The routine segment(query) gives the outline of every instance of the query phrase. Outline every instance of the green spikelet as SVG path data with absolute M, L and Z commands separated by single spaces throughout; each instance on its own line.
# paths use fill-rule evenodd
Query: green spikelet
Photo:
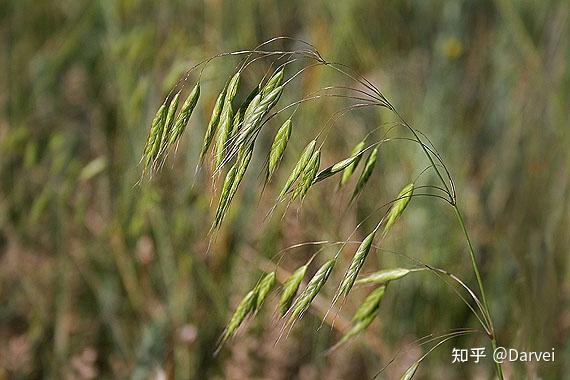
M 351 153 L 351 157 L 356 157 L 343 171 L 341 179 L 339 185 L 341 187 L 345 185 L 348 181 L 354 172 L 359 163 L 362 156 L 361 153 L 365 146 L 365 142 L 361 141 L 354 147 Z
M 257 294 L 254 289 L 246 294 L 236 309 L 224 331 L 223 336 L 222 334 L 221 344 L 225 343 L 229 339 L 234 335 L 245 319 L 254 310 L 256 303 Z
M 218 127 L 221 114 L 227 89 L 227 83 L 226 85 L 218 96 L 207 128 L 204 137 L 201 149 L 200 156 L 200 161 L 202 161 L 214 137 Z
M 385 293 L 386 286 L 381 286 L 370 293 L 358 309 L 352 319 L 352 325 L 349 331 L 346 333 L 338 344 L 342 344 L 351 338 L 359 334 L 367 328 L 368 328 L 378 314 L 380 303 Z
M 375 230 L 365 238 L 359 246 L 345 275 L 341 283 L 339 290 L 339 295 L 346 297 L 353 286 L 357 276 L 361 269 L 368 254 L 369 254 L 376 232 Z
M 304 265 L 296 270 L 286 281 L 283 286 L 283 292 L 280 299 L 279 304 L 279 310 L 280 316 L 284 316 L 289 309 L 291 305 L 301 283 L 306 273 L 308 265 Z
M 244 113 L 244 122 L 250 118 L 253 112 L 259 105 L 261 101 L 261 95 L 257 94 L 248 105 Z
M 256 106 L 248 107 L 249 112 L 246 111 L 244 118 L 243 127 L 238 136 L 236 143 L 238 146 L 245 142 L 249 141 L 256 132 L 260 126 L 263 118 L 269 111 L 276 104 L 280 98 L 283 90 L 283 86 L 279 86 L 265 96 L 263 98 L 260 93 L 252 101 L 252 103 L 256 102 Z
M 244 111 L 245 112 L 249 107 L 253 100 L 260 92 L 260 87 L 259 85 L 255 87 L 254 88 L 249 94 L 245 100 L 239 108 L 239 109 Z
M 248 96 L 238 109 L 235 114 L 231 134 L 229 135 L 234 136 L 238 133 L 241 128 L 246 115 L 246 111 L 252 106 L 255 108 L 256 104 L 251 105 L 253 101 L 256 97 L 260 90 L 259 86 L 256 86 L 250 93 Z
M 319 182 L 341 171 L 345 170 L 359 161 L 363 152 L 357 152 L 356 154 L 334 164 L 323 170 L 318 173 L 316 179 L 315 177 L 314 183 Z
M 346 333 L 338 344 L 339 345 L 344 343 L 355 336 L 359 334 L 370 326 L 370 325 L 374 320 L 376 316 L 375 314 L 368 316 L 361 320 L 359 320 L 353 323 L 349 331 Z
M 228 199 L 226 203 L 224 213 L 226 212 L 234 197 L 243 178 L 251 160 L 252 155 L 253 151 L 253 144 L 246 150 L 241 150 L 238 154 L 237 165 L 237 171 L 231 187 L 229 192 Z
M 292 172 L 286 182 L 284 186 L 279 195 L 279 198 L 282 198 L 291 188 L 294 183 L 298 178 L 304 170 L 313 155 L 316 144 L 316 140 L 312 140 L 305 148 Z
M 317 175 L 320 163 L 320 150 L 316 150 L 313 154 L 311 158 L 305 168 L 302 174 L 301 179 L 293 195 L 293 200 L 298 198 L 302 200 L 304 199 L 309 189 L 314 182 Z
M 166 104 L 162 104 L 158 110 L 152 122 L 150 131 L 149 136 L 145 145 L 143 156 L 145 164 L 145 168 L 149 168 L 151 163 L 155 158 L 155 156 L 158 151 L 159 143 L 161 134 L 164 127 L 164 123 L 166 119 L 166 114 L 167 108 Z
M 274 89 L 278 87 L 282 84 L 284 77 L 284 70 L 283 68 L 278 71 L 278 72 L 274 74 L 263 88 L 261 92 L 261 96 L 264 97 L 271 93 Z
M 214 167 L 218 168 L 222 162 L 225 155 L 226 143 L 232 130 L 234 114 L 232 103 L 238 88 L 240 78 L 240 74 L 238 71 L 229 82 L 220 117 L 218 135 L 216 143 L 216 152 L 214 158 Z
M 367 159 L 363 170 L 358 180 L 350 200 L 352 202 L 356 196 L 360 193 L 368 181 L 373 171 L 377 161 L 378 151 L 378 147 L 376 147 L 371 153 Z
M 162 132 L 158 149 L 158 154 L 157 158 L 163 154 L 167 147 L 167 143 L 170 135 L 171 135 L 174 123 L 175 118 L 175 114 L 179 104 L 180 95 L 180 91 L 175 94 L 175 95 L 169 105 L 167 114 L 166 118 Z
M 276 276 L 274 271 L 265 275 L 259 283 L 256 289 L 257 295 L 256 299 L 255 312 L 259 311 L 259 310 L 265 301 L 267 297 L 273 288 L 275 284 L 275 280 Z
M 389 283 L 390 281 L 394 281 L 399 279 L 409 274 L 412 270 L 404 268 L 394 268 L 392 269 L 388 269 L 375 272 L 357 280 L 356 283 L 358 285 L 371 284 L 375 284 L 380 285 Z
M 241 75 L 238 71 L 230 80 L 228 84 L 228 87 L 225 98 L 225 102 L 233 102 L 234 99 L 237 93 Z
M 296 299 L 291 308 L 292 310 L 288 323 L 291 323 L 302 316 L 309 307 L 311 303 L 326 282 L 332 272 L 336 261 L 332 259 L 324 263 L 311 279 L 303 291 Z
M 232 128 L 233 120 L 233 109 L 231 103 L 225 102 L 220 118 L 219 128 L 216 143 L 215 150 L 216 148 L 214 159 L 214 167 L 218 169 L 224 158 L 225 154 L 226 143 L 229 137 Z
M 174 124 L 174 126 L 169 138 L 168 146 L 174 145 L 180 137 L 184 131 L 186 127 L 194 109 L 198 101 L 200 93 L 200 87 L 199 83 L 197 83 L 183 104 Z
M 231 130 L 229 134 L 230 137 L 235 136 L 238 132 L 240 128 L 243 121 L 243 118 L 245 110 L 239 108 L 237 112 L 235 113 L 232 124 Z
M 359 307 L 352 318 L 352 322 L 356 322 L 362 320 L 378 311 L 380 303 L 383 298 L 385 293 L 386 288 L 385 284 L 375 289 L 366 297 L 364 301 Z
M 214 223 L 214 227 L 218 227 L 223 219 L 225 210 L 226 210 L 228 201 L 230 194 L 231 189 L 236 176 L 237 168 L 235 163 L 230 169 L 226 175 L 220 196 L 216 212 Z
M 237 160 L 228 173 L 228 176 L 234 167 L 235 169 L 233 174 L 232 172 L 230 178 L 226 177 L 227 181 L 231 181 L 227 192 L 221 191 L 224 196 L 223 203 L 221 198 L 216 215 L 216 221 L 215 226 L 218 226 L 223 220 L 228 210 L 246 171 L 251 159 L 253 151 L 253 145 L 251 145 L 247 150 L 242 149 L 239 151 Z M 223 189 L 227 188 L 225 181 Z
M 388 215 L 384 230 L 385 235 L 393 225 L 398 218 L 403 212 L 409 203 L 413 194 L 414 184 L 410 183 L 403 188 L 400 192 L 396 198 L 397 199 L 392 205 Z
M 291 119 L 287 119 L 283 124 L 278 131 L 275 137 L 272 145 L 270 149 L 268 164 L 267 180 L 270 179 L 277 168 L 282 158 L 287 145 L 291 135 L 292 127 L 292 123 Z

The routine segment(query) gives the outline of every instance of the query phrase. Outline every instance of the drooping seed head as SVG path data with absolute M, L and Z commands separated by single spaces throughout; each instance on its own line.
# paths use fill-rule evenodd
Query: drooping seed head
M 356 157 L 349 165 L 344 168 L 341 179 L 339 185 L 341 187 L 345 185 L 348 181 L 352 175 L 359 163 L 362 156 L 362 152 L 365 145 L 365 141 L 361 141 L 354 147 L 351 153 L 351 157 Z
M 282 68 L 270 78 L 266 85 L 263 88 L 261 92 L 262 97 L 266 96 L 282 84 L 284 76 L 284 69 Z
M 368 328 L 374 320 L 377 314 L 372 314 L 361 320 L 356 321 L 352 323 L 351 327 L 339 342 L 337 346 L 342 344 L 352 338 L 356 336 Z
M 288 142 L 290 138 L 292 129 L 292 123 L 291 119 L 287 119 L 283 124 L 278 131 L 271 146 L 269 156 L 268 165 L 268 169 L 267 178 L 270 179 L 277 168 L 282 158 Z
M 145 162 L 145 168 L 148 168 L 155 157 L 155 146 L 157 153 L 160 139 L 166 118 L 167 104 L 162 104 L 159 108 L 155 116 L 152 121 L 148 139 L 145 145 L 143 153 L 143 157 Z
M 305 275 L 308 265 L 304 265 L 296 270 L 286 281 L 283 285 L 283 292 L 280 299 L 279 304 L 279 310 L 280 316 L 284 316 L 289 309 L 291 305 L 301 283 Z
M 180 137 L 184 131 L 187 125 L 193 111 L 198 101 L 200 93 L 200 86 L 198 82 L 188 96 L 183 104 L 174 124 L 174 126 L 168 142 L 168 146 L 172 146 Z
M 299 198 L 299 199 L 303 200 L 307 193 L 309 189 L 313 184 L 317 175 L 320 163 L 320 150 L 316 150 L 307 164 L 301 176 L 301 179 L 293 195 L 293 199 Z
M 159 157 L 166 149 L 166 146 L 169 138 L 172 132 L 173 127 L 175 118 L 175 114 L 179 104 L 180 94 L 182 92 L 178 91 L 172 99 L 169 105 L 163 130 L 161 135 L 160 142 L 158 149 L 158 153 Z
M 283 92 L 283 86 L 277 86 L 270 92 L 267 95 L 263 96 L 260 102 L 260 107 L 261 107 L 266 110 L 264 111 L 266 112 L 274 106 L 279 100 Z
M 227 98 L 223 106 L 219 124 L 218 133 L 216 141 L 214 161 L 214 167 L 218 169 L 225 156 L 226 143 L 229 137 L 230 133 L 232 129 L 233 117 L 233 110 L 231 102 L 227 102 Z
M 255 312 L 259 311 L 270 292 L 273 288 L 275 284 L 275 280 L 276 276 L 274 271 L 265 275 L 259 283 L 256 289 L 257 294 L 255 308 L 254 307 Z
M 300 157 L 292 172 L 286 182 L 284 186 L 279 195 L 279 198 L 283 197 L 290 189 L 293 184 L 298 178 L 304 170 L 313 155 L 316 144 L 316 140 L 312 140 L 305 148 Z
M 278 86 L 263 98 L 260 93 L 251 101 L 257 103 L 255 107 L 249 107 L 244 118 L 243 127 L 236 141 L 236 145 L 239 145 L 251 139 L 252 137 L 261 126 L 261 122 L 263 118 L 269 111 L 279 100 L 283 90 L 283 86 Z
M 240 72 L 237 72 L 230 80 L 228 84 L 228 87 L 225 99 L 226 102 L 230 102 L 231 103 L 235 97 L 236 96 L 240 80 Z
M 232 103 L 234 99 L 238 89 L 240 78 L 240 72 L 237 72 L 229 81 L 220 117 L 218 134 L 216 142 L 216 150 L 214 158 L 214 167 L 218 169 L 225 156 L 226 144 L 231 134 L 234 118 L 234 111 Z
M 231 135 L 234 136 L 238 133 L 239 129 L 241 129 L 246 118 L 253 108 L 257 106 L 261 98 L 259 96 L 257 99 L 257 104 L 252 102 L 260 92 L 260 87 L 259 85 L 253 88 L 253 89 L 235 113 L 233 125 Z
M 260 92 L 260 87 L 259 85 L 255 87 L 254 87 L 250 93 L 249 93 L 244 102 L 240 105 L 240 109 L 243 109 L 244 113 L 249 106 L 253 100 Z
M 378 271 L 357 280 L 356 283 L 357 285 L 370 284 L 386 284 L 392 281 L 397 280 L 405 276 L 411 272 L 411 270 L 404 268 L 396 268 L 392 269 L 389 269 Z
M 242 300 L 236 309 L 224 331 L 222 336 L 221 343 L 222 344 L 232 337 L 248 315 L 253 312 L 255 307 L 256 303 L 257 294 L 255 290 L 250 290 Z
M 351 197 L 351 201 L 360 193 L 367 183 L 373 171 L 377 161 L 378 151 L 378 147 L 376 147 L 370 154 L 368 157 L 362 172 L 358 180 L 352 195 Z
M 237 191 L 238 187 L 242 180 L 248 167 L 252 157 L 253 149 L 253 143 L 247 149 L 245 148 L 240 149 L 236 162 L 237 167 L 237 171 L 234 179 L 232 183 L 231 189 L 229 195 L 229 200 L 230 202 Z
M 368 316 L 373 315 L 378 311 L 380 303 L 384 296 L 386 288 L 387 286 L 383 285 L 373 290 L 367 297 L 359 307 L 353 316 L 352 321 L 355 322 L 363 320 L 367 318 Z
M 353 286 L 357 276 L 361 269 L 368 254 L 369 254 L 375 235 L 376 231 L 374 231 L 365 238 L 359 246 L 343 279 L 340 286 L 339 291 L 339 295 L 346 297 Z
M 246 149 L 240 149 L 237 160 L 228 173 L 226 180 L 231 182 L 227 191 L 227 192 L 222 191 L 224 198 L 223 205 L 221 202 L 216 213 L 216 221 L 215 226 L 218 226 L 223 220 L 228 210 L 241 182 L 249 164 L 253 153 L 253 143 Z M 225 180 L 223 189 L 227 188 Z M 235 171 L 231 171 L 235 168 Z
M 323 264 L 311 279 L 305 288 L 295 300 L 291 308 L 292 310 L 291 314 L 289 318 L 289 323 L 291 323 L 302 316 L 309 307 L 311 303 L 324 285 L 332 272 L 335 264 L 335 259 L 331 259 Z
M 214 227 L 218 227 L 220 224 L 225 214 L 225 210 L 227 209 L 227 205 L 230 194 L 231 189 L 236 176 L 237 168 L 235 163 L 230 169 L 226 175 L 220 196 L 218 204 L 214 221 Z
M 244 113 L 244 125 L 246 121 L 250 121 L 251 116 L 254 110 L 257 109 L 261 100 L 261 95 L 257 94 L 248 105 L 245 112 Z
M 229 135 L 230 138 L 238 133 L 242 123 L 243 123 L 243 118 L 245 110 L 244 110 L 240 107 L 235 114 L 232 122 L 232 126 Z
M 221 92 L 218 96 L 214 107 L 212 113 L 208 126 L 206 130 L 201 149 L 200 156 L 200 161 L 202 161 L 212 141 L 218 127 L 221 114 L 228 85 L 226 84 Z
M 357 310 L 351 321 L 351 328 L 343 337 L 337 345 L 342 344 L 353 337 L 359 334 L 367 328 L 369 327 L 379 313 L 379 306 L 385 292 L 385 286 L 381 286 L 370 293 Z
M 396 198 L 397 199 L 392 205 L 387 218 L 384 230 L 384 235 L 389 230 L 398 218 L 403 212 L 409 203 L 413 194 L 414 184 L 410 183 L 403 188 L 400 192 Z
M 319 172 L 314 182 L 315 183 L 319 182 L 342 171 L 345 172 L 348 168 L 352 166 L 360 160 L 362 152 L 358 152 L 345 159 L 338 162 Z
M 261 120 L 266 114 L 279 100 L 282 94 L 283 90 L 283 86 L 278 86 L 270 92 L 264 96 L 260 95 L 259 101 L 257 104 L 252 110 L 249 116 L 252 120 Z

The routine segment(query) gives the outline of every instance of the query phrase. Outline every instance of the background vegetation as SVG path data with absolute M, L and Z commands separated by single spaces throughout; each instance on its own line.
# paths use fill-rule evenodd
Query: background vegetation
M 280 34 L 312 41 L 328 59 L 349 64 L 377 84 L 410 123 L 428 134 L 441 152 L 457 183 L 459 199 L 478 250 L 500 344 L 518 349 L 556 351 L 556 363 L 504 365 L 511 378 L 562 379 L 570 370 L 569 250 L 570 246 L 570 119 L 570 5 L 567 0 L 421 1 L 283 1 L 9 0 L 0 5 L 0 379 L 187 378 L 355 379 L 372 377 L 401 347 L 407 350 L 382 376 L 396 378 L 421 351 L 412 341 L 427 334 L 477 325 L 471 314 L 446 285 L 428 273 L 417 274 L 396 285 L 383 302 L 381 316 L 365 336 L 327 356 L 323 353 L 339 339 L 338 329 L 321 328 L 318 308 L 301 321 L 287 339 L 274 346 L 279 332 L 270 306 L 214 358 L 212 354 L 229 314 L 279 249 L 307 240 L 344 239 L 367 214 L 391 198 L 426 165 L 420 151 L 403 143 L 382 147 L 372 186 L 345 215 L 346 193 L 334 193 L 335 182 L 312 189 L 302 210 L 263 224 L 262 219 L 277 190 L 269 187 L 260 202 L 258 173 L 265 158 L 260 156 L 215 243 L 206 256 L 208 230 L 212 217 L 209 174 L 193 175 L 202 135 L 217 93 L 238 60 L 226 59 L 204 75 L 200 102 L 176 155 L 151 183 L 135 186 L 142 170 L 138 164 L 152 115 L 181 73 L 191 65 L 218 52 L 249 48 Z M 450 210 L 434 200 L 415 198 L 384 246 L 447 269 L 474 285 L 463 238 Z M 482 364 L 451 364 L 451 348 L 484 346 L 485 338 L 459 338 L 440 348 L 420 368 L 419 379 L 491 378 L 489 358 Z M 346 156 L 365 133 L 387 120 L 385 113 L 357 112 L 340 120 L 326 143 L 322 161 L 329 163 Z M 299 111 L 291 148 L 298 153 L 338 104 L 317 102 Z M 335 81 L 326 71 L 314 71 L 295 82 L 299 96 Z M 378 254 L 366 267 L 410 264 L 398 256 Z M 282 269 L 293 270 L 314 252 L 305 248 L 287 259 Z M 366 292 L 359 289 L 342 313 L 349 316 Z M 294 165 L 294 156 L 288 156 L 283 165 Z M 333 273 L 337 285 L 343 272 Z

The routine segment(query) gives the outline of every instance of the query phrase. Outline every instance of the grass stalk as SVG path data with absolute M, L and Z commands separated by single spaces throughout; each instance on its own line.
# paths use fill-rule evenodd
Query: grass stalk
M 462 214 L 456 204 L 454 204 L 453 208 L 468 244 L 470 257 L 472 264 L 473 270 L 475 274 L 484 308 L 485 313 L 488 321 L 490 334 L 491 343 L 493 351 L 498 347 L 494 327 L 490 313 L 489 307 L 480 273 L 479 267 L 476 260 L 474 248 L 465 224 Z M 497 374 L 500 380 L 504 380 L 501 364 L 495 361 L 494 361 Z

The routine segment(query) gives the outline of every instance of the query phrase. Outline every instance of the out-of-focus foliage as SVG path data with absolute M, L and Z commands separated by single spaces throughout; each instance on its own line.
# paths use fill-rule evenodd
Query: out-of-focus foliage
M 204 73 L 201 98 L 175 154 L 153 180 L 136 186 L 141 174 L 140 158 L 152 116 L 174 83 L 189 66 L 220 52 L 252 47 L 274 36 L 285 35 L 309 40 L 330 60 L 348 64 L 377 84 L 410 123 L 427 134 L 441 152 L 456 181 L 460 206 L 464 209 L 480 258 L 499 340 L 504 346 L 537 351 L 556 349 L 556 363 L 505 365 L 505 372 L 518 379 L 525 375 L 560 379 L 570 371 L 569 312 L 570 144 L 570 8 L 567 1 L 375 1 L 281 1 L 7 0 L 0 7 L 0 378 L 146 378 L 166 375 L 175 378 L 371 378 L 401 347 L 407 350 L 382 375 L 391 379 L 401 374 L 422 351 L 413 341 L 427 334 L 477 325 L 471 313 L 447 286 L 426 271 L 409 276 L 390 287 L 368 335 L 325 356 L 323 352 L 340 338 L 335 329 L 319 328 L 321 314 L 309 315 L 275 346 L 280 331 L 269 308 L 277 308 L 278 297 L 268 298 L 262 315 L 214 358 L 213 353 L 228 316 L 257 279 L 279 249 L 307 240 L 344 240 L 362 219 L 395 194 L 426 165 L 420 151 L 404 142 L 382 146 L 369 187 L 345 214 L 350 191 L 335 193 L 337 183 L 322 184 L 308 192 L 301 213 L 291 209 L 283 220 L 262 221 L 298 155 L 338 104 L 320 101 L 302 108 L 293 121 L 293 132 L 280 170 L 259 202 L 258 192 L 264 157 L 257 157 L 235 204 L 210 248 L 207 234 L 212 218 L 212 190 L 207 171 L 195 175 L 202 136 L 217 96 L 238 61 L 229 57 Z M 465 242 L 449 208 L 432 199 L 414 199 L 383 246 L 453 272 L 471 284 L 475 281 L 467 261 Z M 367 132 L 390 120 L 385 112 L 359 111 L 337 120 L 322 152 L 323 167 L 346 157 Z M 465 337 L 447 343 L 422 363 L 417 375 L 435 379 L 491 376 L 490 364 L 451 365 L 451 347 L 484 346 L 482 338 Z M 338 80 L 328 71 L 316 70 L 294 82 L 300 96 Z M 363 269 L 410 265 L 404 258 L 379 251 Z M 283 268 L 291 273 L 315 252 L 309 247 L 291 252 Z M 310 265 L 310 275 L 326 260 L 325 255 Z M 349 316 L 360 304 L 348 302 L 343 309 Z M 366 292 L 356 288 L 350 293 L 362 301 Z M 252 88 L 256 83 L 253 74 L 243 81 Z M 358 231 L 362 240 L 373 223 Z M 340 270 L 332 275 L 339 284 L 343 274 Z M 268 149 L 273 136 L 265 136 L 263 142 Z M 274 123 L 275 132 L 286 117 Z M 350 254 L 341 257 L 347 267 Z

